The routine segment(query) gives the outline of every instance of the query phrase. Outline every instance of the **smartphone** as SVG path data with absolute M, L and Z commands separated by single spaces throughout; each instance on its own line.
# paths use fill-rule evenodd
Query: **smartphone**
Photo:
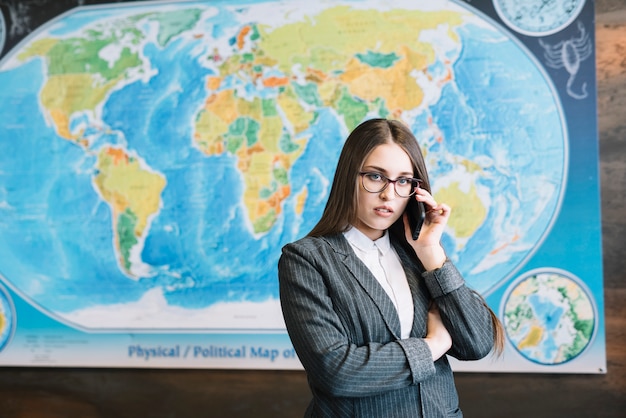
M 425 211 L 424 202 L 418 201 L 413 197 L 410 197 L 407 205 L 406 210 L 408 217 L 409 224 L 411 231 L 413 240 L 417 240 L 422 226 L 425 219 Z

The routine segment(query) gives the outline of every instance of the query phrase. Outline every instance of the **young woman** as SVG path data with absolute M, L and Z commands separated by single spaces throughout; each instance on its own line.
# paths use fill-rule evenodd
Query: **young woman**
M 340 156 L 329 198 L 320 221 L 305 238 L 285 246 L 279 262 L 280 299 L 288 333 L 307 374 L 313 398 L 305 417 L 462 417 L 451 370 L 446 354 L 463 361 L 484 358 L 493 348 L 500 351 L 503 343 L 500 323 L 481 297 L 467 287 L 461 275 L 447 258 L 439 241 L 452 209 L 433 198 L 423 158 L 415 137 L 402 122 L 374 118 L 361 124 L 349 135 Z M 405 211 L 410 198 L 423 202 L 427 209 L 424 223 L 417 240 L 413 240 Z

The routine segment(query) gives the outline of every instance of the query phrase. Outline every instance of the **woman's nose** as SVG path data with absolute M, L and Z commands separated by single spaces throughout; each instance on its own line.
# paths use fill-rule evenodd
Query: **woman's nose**
M 385 189 L 380 192 L 380 196 L 383 200 L 387 201 L 392 199 L 395 198 L 396 193 L 395 192 L 395 184 L 391 182 L 389 182 L 385 188 Z

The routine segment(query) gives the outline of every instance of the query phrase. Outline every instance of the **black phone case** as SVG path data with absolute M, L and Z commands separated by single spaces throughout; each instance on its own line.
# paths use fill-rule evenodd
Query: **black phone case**
M 408 217 L 409 224 L 412 234 L 412 239 L 417 240 L 420 231 L 425 218 L 425 212 L 424 203 L 416 200 L 412 197 L 411 197 L 408 202 L 406 210 Z

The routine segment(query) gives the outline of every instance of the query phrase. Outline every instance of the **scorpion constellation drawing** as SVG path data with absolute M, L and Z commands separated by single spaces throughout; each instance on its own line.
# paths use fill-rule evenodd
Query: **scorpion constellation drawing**
M 565 68 L 569 75 L 566 86 L 568 95 L 576 99 L 583 99 L 587 97 L 587 83 L 583 81 L 580 92 L 575 92 L 572 87 L 580 68 L 580 64 L 591 55 L 593 46 L 583 24 L 579 21 L 577 26 L 580 34 L 579 36 L 568 40 L 562 41 L 554 45 L 550 45 L 539 39 L 540 44 L 544 49 L 544 56 L 546 60 L 546 65 L 555 69 Z

